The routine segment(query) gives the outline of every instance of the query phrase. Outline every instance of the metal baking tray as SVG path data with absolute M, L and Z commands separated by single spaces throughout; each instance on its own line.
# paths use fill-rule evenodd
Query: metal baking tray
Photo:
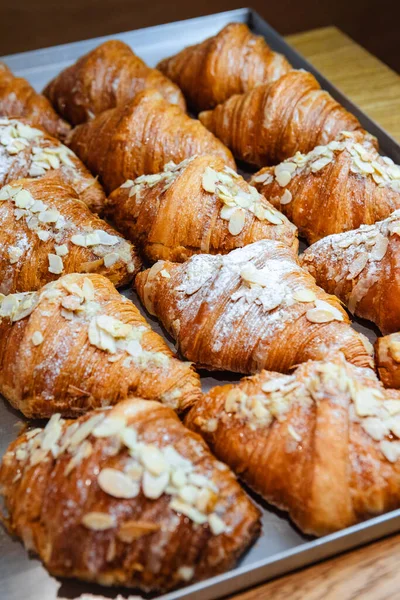
M 263 35 L 273 49 L 284 54 L 293 66 L 311 71 L 317 78 L 322 86 L 358 118 L 365 128 L 377 137 L 383 153 L 400 163 L 400 147 L 393 139 L 340 92 L 290 46 L 252 9 L 240 9 L 232 11 L 144 29 L 3 57 L 3 61 L 18 75 L 27 78 L 37 90 L 41 90 L 50 79 L 80 56 L 107 39 L 118 38 L 129 44 L 149 65 L 154 66 L 161 58 L 174 54 L 186 46 L 200 41 L 216 33 L 228 23 L 234 21 L 247 23 L 255 33 Z M 235 568 L 221 575 L 158 597 L 164 600 L 186 599 L 195 600 L 210 600 L 230 595 L 245 588 L 364 544 L 400 530 L 400 510 L 396 510 L 333 534 L 317 539 L 303 535 L 285 515 L 250 493 L 262 511 L 263 532 L 259 539 Z M 54 600 L 58 598 L 74 599 L 87 592 L 99 597 L 114 598 L 119 594 L 126 598 L 137 592 L 125 589 L 105 588 L 100 586 L 51 577 L 37 559 L 28 556 L 21 543 L 12 539 L 0 527 L 0 600 Z M 0 398 L 0 457 L 18 433 L 18 425 L 24 418 Z M 238 376 L 226 374 L 214 375 L 202 372 L 202 389 L 207 390 L 228 380 L 239 380 Z M 376 331 L 368 324 L 357 319 L 354 324 L 356 329 L 365 333 L 372 342 L 376 339 Z M 162 334 L 172 347 L 172 341 L 155 320 L 146 315 L 156 331 Z M 140 308 L 136 294 L 130 290 L 123 290 L 125 294 Z

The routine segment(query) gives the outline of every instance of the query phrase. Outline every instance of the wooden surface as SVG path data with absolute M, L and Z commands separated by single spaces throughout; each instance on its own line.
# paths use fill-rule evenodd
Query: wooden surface
M 234 600 L 400 600 L 400 535 L 396 535 L 275 580 L 234 596 Z M 291 36 L 285 38 L 326 76 L 367 113 L 378 122 L 395 138 L 400 141 L 400 77 L 386 66 L 334 27 L 330 27 Z
M 356 104 L 373 119 L 379 123 L 396 139 L 400 142 L 400 76 L 379 60 L 334 27 L 329 27 L 290 36 L 286 40 L 325 75 L 328 79 L 349 97 Z

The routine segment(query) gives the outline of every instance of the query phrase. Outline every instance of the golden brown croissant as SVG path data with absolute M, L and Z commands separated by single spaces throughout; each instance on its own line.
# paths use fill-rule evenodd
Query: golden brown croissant
M 400 209 L 385 220 L 369 226 L 362 226 L 356 230 L 326 237 L 308 248 L 301 258 L 302 266 L 309 271 L 324 290 L 337 296 L 347 305 L 351 313 L 374 322 L 384 334 L 400 330 Z
M 398 332 L 384 337 L 378 338 L 375 344 L 375 359 L 379 376 L 383 384 L 387 387 L 399 389 L 400 387 L 400 333 Z
M 47 134 L 41 129 L 31 127 L 27 121 L 16 119 L 0 118 L 0 187 L 19 178 L 28 177 L 32 178 L 41 177 L 52 171 L 56 172 L 70 185 L 90 209 L 100 213 L 106 196 L 101 186 L 71 150 L 52 137 Z
M 299 229 L 299 233 L 312 243 L 328 235 L 354 229 L 363 224 L 372 224 L 389 216 L 395 209 L 400 208 L 400 169 L 389 158 L 380 156 L 370 139 L 359 132 L 351 133 L 344 132 L 337 139 L 324 146 L 318 146 L 306 155 L 298 153 L 275 167 L 266 167 L 252 177 L 250 181 L 275 207 L 281 210 Z
M 271 503 L 288 512 L 293 521 L 306 533 L 324 535 L 366 519 L 400 507 L 400 392 L 384 389 L 372 370 L 353 366 L 339 356 L 322 362 L 310 362 L 300 365 L 293 375 L 282 375 L 264 371 L 235 385 L 214 388 L 196 404 L 187 417 L 186 424 L 203 435 L 217 457 L 226 462 L 242 479 Z
M 121 585 L 140 588 L 147 591 L 166 589 L 215 575 L 232 567 L 260 530 L 259 512 L 240 487 L 231 471 L 214 458 L 201 438 L 185 428 L 171 409 L 160 404 L 139 399 L 128 399 L 109 411 L 103 410 L 84 415 L 76 421 L 65 421 L 55 414 L 44 429 L 34 429 L 23 434 L 10 445 L 3 459 L 0 474 L 0 483 L 8 516 L 4 518 L 8 530 L 22 539 L 27 550 L 35 552 L 52 575 L 77 578 L 107 585 Z
M 99 174 L 107 190 L 111 192 L 128 179 L 133 179 L 144 174 L 158 173 L 166 163 L 173 161 L 177 163 L 196 154 L 209 154 L 223 158 L 228 166 L 235 167 L 235 163 L 229 150 L 196 120 L 188 117 L 179 107 L 169 104 L 156 91 L 148 90 L 137 95 L 134 100 L 122 106 L 103 112 L 90 122 L 76 127 L 69 136 L 68 144 L 92 171 Z
M 277 79 L 290 70 L 291 66 L 283 55 L 273 52 L 262 37 L 253 35 L 245 23 L 230 23 L 216 35 L 207 39 L 201 43 L 184 49 L 176 55 L 163 60 L 158 64 L 158 68 L 181 88 L 191 106 L 197 111 L 210 109 L 223 102 L 233 95 L 246 92 L 260 84 L 268 83 Z
M 82 57 L 74 64 L 65 69 L 53 80 L 48 84 L 43 92 L 59 113 L 74 125 L 86 122 L 105 110 L 124 105 L 131 100 L 140 92 L 145 89 L 157 89 L 167 102 L 180 106 L 184 111 L 186 107 L 184 98 L 180 89 L 159 71 L 148 67 L 131 49 L 127 44 L 118 40 L 109 40 Z
M 326 92 L 322 90 L 313 75 L 307 72 L 293 70 L 272 83 L 258 86 L 245 94 L 233 96 L 213 110 L 200 113 L 199 120 L 231 149 L 235 157 L 260 167 L 270 164 L 274 164 L 294 155 L 296 151 L 308 152 L 320 144 L 325 144 L 334 139 L 342 130 L 351 131 L 361 129 L 361 125 L 355 117 L 349 113 Z
M 147 399 L 158 400 L 177 410 L 184 410 L 199 398 L 201 392 L 199 378 L 190 364 L 179 361 L 160 336 L 153 331 L 134 305 L 118 293 L 110 281 L 101 275 L 69 274 L 51 283 L 39 291 L 2 297 L 0 308 L 0 393 L 26 416 L 45 418 L 57 412 L 73 416 L 91 409 L 114 404 L 135 394 Z
M 116 227 L 135 243 L 147 259 L 153 262 L 162 259 L 182 262 L 197 253 L 224 254 L 235 248 L 240 247 L 261 239 L 277 239 L 298 251 L 297 229 L 281 213 L 277 211 L 252 187 L 248 185 L 242 177 L 225 165 L 222 158 L 205 155 L 187 159 L 178 165 L 171 163 L 166 165 L 161 173 L 140 177 L 134 181 L 129 180 L 111 194 L 107 201 L 106 214 L 113 220 Z
M 49 102 L 43 95 L 37 93 L 25 79 L 14 76 L 10 70 L 4 63 L 0 62 L 0 117 L 23 117 L 28 119 L 33 126 L 41 126 L 53 136 L 62 139 L 64 139 L 70 129 L 70 125 L 58 116 Z
M 163 325 L 176 340 L 181 352 L 185 357 L 206 368 L 227 370 L 245 373 L 254 373 L 264 368 L 284 372 L 309 359 L 322 359 L 329 352 L 341 350 L 349 361 L 362 366 L 371 366 L 371 358 L 363 340 L 350 326 L 347 315 L 336 298 L 327 294 L 315 284 L 315 280 L 299 266 L 295 252 L 278 241 L 264 240 L 233 251 L 226 256 L 196 255 L 183 264 L 160 261 L 150 269 L 137 274 L 136 285 L 140 297 L 148 311 L 159 318 Z
M 131 244 L 125 240 L 108 224 L 90 211 L 70 186 L 65 184 L 62 179 L 55 175 L 34 179 L 26 179 L 16 180 L 0 189 L 0 293 L 5 294 L 37 290 L 47 283 L 66 273 L 93 272 L 106 276 L 117 286 L 129 283 L 142 264 Z

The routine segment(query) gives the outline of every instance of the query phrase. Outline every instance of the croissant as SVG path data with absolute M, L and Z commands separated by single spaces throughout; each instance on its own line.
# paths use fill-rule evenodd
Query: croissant
M 76 421 L 64 421 L 59 414 L 53 416 L 44 429 L 34 429 L 22 435 L 10 445 L 2 461 L 0 480 L 5 506 L 9 515 L 5 522 L 9 532 L 21 538 L 27 550 L 35 552 L 53 576 L 73 577 L 106 585 L 121 585 L 140 588 L 146 591 L 166 589 L 215 575 L 230 568 L 251 543 L 260 530 L 259 511 L 247 497 L 228 468 L 214 458 L 201 438 L 184 427 L 173 410 L 158 403 L 129 398 L 109 411 L 103 409 L 81 417 Z
M 3 296 L 0 308 L 0 393 L 27 417 L 46 418 L 57 412 L 71 417 L 91 409 L 114 404 L 134 394 L 146 399 L 158 400 L 179 411 L 185 410 L 201 396 L 199 377 L 190 364 L 179 361 L 160 336 L 153 331 L 134 305 L 118 293 L 109 280 L 98 274 L 69 274 L 35 292 Z
M 261 84 L 268 83 L 277 79 L 290 70 L 291 66 L 283 55 L 273 52 L 266 43 L 263 37 L 252 34 L 247 25 L 240 23 L 230 23 L 216 35 L 207 39 L 201 43 L 184 49 L 176 55 L 163 60 L 158 64 L 158 68 L 181 88 L 191 106 L 197 111 L 210 109 L 223 102 L 233 95 L 244 93 Z
M 142 264 L 131 244 L 119 236 L 117 232 L 104 221 L 92 213 L 78 197 L 72 188 L 64 183 L 58 176 L 48 176 L 43 178 L 15 180 L 12 184 L 4 186 L 0 192 L 0 293 L 5 294 L 37 290 L 63 273 L 86 272 L 94 272 L 106 276 L 117 286 L 129 283 Z
M 140 177 L 134 181 L 129 180 L 111 194 L 107 201 L 106 213 L 114 222 L 117 228 L 136 244 L 146 258 L 152 262 L 162 259 L 183 262 L 195 253 L 226 253 L 235 248 L 266 238 L 280 240 L 298 251 L 297 229 L 280 213 L 274 209 L 255 189 L 248 185 L 242 177 L 225 165 L 222 158 L 210 156 L 198 156 L 186 160 L 177 165 L 173 163 L 167 164 L 161 173 Z
M 186 425 L 202 434 L 216 456 L 227 463 L 246 483 L 274 505 L 286 511 L 303 532 L 320 536 L 350 526 L 368 518 L 400 507 L 400 391 L 385 390 L 372 370 L 353 366 L 339 356 L 324 361 L 313 361 L 300 365 L 292 376 L 264 371 L 255 376 L 242 380 L 239 385 L 228 385 L 214 388 L 193 407 L 186 420 Z
M 274 164 L 294 155 L 296 151 L 308 152 L 318 145 L 325 144 L 334 139 L 343 130 L 350 131 L 362 129 L 356 117 L 349 113 L 326 92 L 322 90 L 313 75 L 307 72 L 293 70 L 271 83 L 258 86 L 245 94 L 233 96 L 213 110 L 200 113 L 199 120 L 231 149 L 235 157 L 260 167 L 270 164 Z
M 369 351 L 360 335 L 350 327 L 348 318 L 337 299 L 317 287 L 313 278 L 299 266 L 295 252 L 278 241 L 264 240 L 233 251 L 226 256 L 196 255 L 183 264 L 161 261 L 136 276 L 136 288 L 141 299 L 149 313 L 157 316 L 168 331 L 176 340 L 182 354 L 202 367 L 246 373 L 252 373 L 265 369 L 286 372 L 296 365 L 311 359 L 322 359 L 328 352 L 342 351 L 348 360 L 362 366 L 372 366 Z
M 43 92 L 60 114 L 70 122 L 75 125 L 85 122 L 104 111 L 117 106 L 123 106 L 144 89 L 157 89 L 167 102 L 180 106 L 184 111 L 186 107 L 184 98 L 179 88 L 160 72 L 147 66 L 131 49 L 127 44 L 118 40 L 109 40 L 82 57 L 74 64 L 64 70 L 46 86 Z
M 50 171 L 57 172 L 75 191 L 90 209 L 100 213 L 106 196 L 101 186 L 72 151 L 41 129 L 31 127 L 27 121 L 16 119 L 0 118 L 0 187 L 14 180 L 26 177 L 34 178 L 44 176 Z
M 379 376 L 383 384 L 387 387 L 399 389 L 400 387 L 400 334 L 397 332 L 384 337 L 378 338 L 375 344 L 375 359 Z
M 370 139 L 359 132 L 351 133 L 344 132 L 335 140 L 324 146 L 318 146 L 306 155 L 298 153 L 275 167 L 266 167 L 252 177 L 250 182 L 277 208 L 281 210 L 299 228 L 299 232 L 310 244 L 325 236 L 357 228 L 362 224 L 372 224 L 387 217 L 396 209 L 400 208 L 400 168 L 389 158 L 380 156 Z
M 188 117 L 179 107 L 169 104 L 156 91 L 148 90 L 138 94 L 134 100 L 122 106 L 104 112 L 90 122 L 76 127 L 71 133 L 67 143 L 93 172 L 99 174 L 107 190 L 111 192 L 128 179 L 133 179 L 144 174 L 158 173 L 166 163 L 173 161 L 177 163 L 196 154 L 210 154 L 223 158 L 227 165 L 234 168 L 235 163 L 229 150 L 197 121 Z
M 384 334 L 400 330 L 400 209 L 385 220 L 369 226 L 362 226 L 356 230 L 326 237 L 308 248 L 301 258 L 302 266 L 309 271 L 324 290 L 338 296 L 348 307 L 351 313 L 374 322 Z
M 9 68 L 4 63 L 0 62 L 0 117 L 26 117 L 32 125 L 42 127 L 53 136 L 64 140 L 71 126 L 58 116 L 47 99 L 42 95 L 37 93 L 28 82 L 24 78 L 15 77 Z

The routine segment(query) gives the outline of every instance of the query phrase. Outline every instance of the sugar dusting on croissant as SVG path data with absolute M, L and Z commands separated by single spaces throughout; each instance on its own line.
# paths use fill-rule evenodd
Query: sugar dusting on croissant
M 203 397 L 190 412 L 185 422 L 188 426 L 202 434 L 217 457 L 227 463 L 242 479 L 271 503 L 286 511 L 303 532 L 318 535 L 324 535 L 352 525 L 365 519 L 400 507 L 399 469 L 400 465 L 400 392 L 384 389 L 371 369 L 360 368 L 347 363 L 341 355 L 320 361 L 301 364 L 291 376 L 264 371 L 255 376 L 242 380 L 239 385 L 228 385 L 214 388 Z
M 316 279 L 318 284 L 328 292 L 337 295 L 348 307 L 350 312 L 374 322 L 384 334 L 400 330 L 400 210 L 396 210 L 390 217 L 373 225 L 362 225 L 359 229 L 326 237 L 309 247 L 301 257 L 302 264 Z
M 39 556 L 51 574 L 57 577 L 74 577 L 107 585 L 121 585 L 140 588 L 145 591 L 160 591 L 215 575 L 232 567 L 260 531 L 259 510 L 252 504 L 227 467 L 215 459 L 199 436 L 186 429 L 172 410 L 157 403 L 130 398 L 109 411 L 103 409 L 84 416 L 74 422 L 61 420 L 59 415 L 54 415 L 45 428 L 28 431 L 11 444 L 3 459 L 0 471 L 0 483 L 8 515 L 6 523 L 10 532 L 21 538 L 26 548 Z
M 17 179 L 26 177 L 33 178 L 43 177 L 51 172 L 56 172 L 68 184 L 72 186 L 75 191 L 87 206 L 95 212 L 101 212 L 105 198 L 105 194 L 101 186 L 84 165 L 71 150 L 49 135 L 41 128 L 29 126 L 29 122 L 22 119 L 0 118 L 0 187 Z
M 149 313 L 156 315 L 175 339 L 183 355 L 206 368 L 228 370 L 245 373 L 257 372 L 263 368 L 285 372 L 302 362 L 312 359 L 321 359 L 329 352 L 341 350 L 350 361 L 362 366 L 372 366 L 370 350 L 366 348 L 364 339 L 350 325 L 349 320 L 338 299 L 325 293 L 308 273 L 299 266 L 296 254 L 279 242 L 264 240 L 233 251 L 225 256 L 196 255 L 183 264 L 161 261 L 136 276 L 136 288 Z
M 180 361 L 169 349 L 162 337 L 154 332 L 133 303 L 120 295 L 108 279 L 100 275 L 73 274 L 64 276 L 36 292 L 8 295 L 0 299 L 0 393 L 27 417 L 46 418 L 57 412 L 70 416 L 76 416 L 92 409 L 115 404 L 135 393 L 146 399 L 157 400 L 179 411 L 187 410 L 201 395 L 200 380 L 190 363 Z
M 69 185 L 65 183 L 56 171 L 55 174 L 40 178 L 16 180 L 0 189 L 0 221 L 2 225 L 0 232 L 0 293 L 5 294 L 34 291 L 65 273 L 93 272 L 106 276 L 117 286 L 129 283 L 140 268 L 141 262 L 133 246 L 119 235 L 111 226 L 90 211 Z
M 318 146 L 306 154 L 298 153 L 274 167 L 266 167 L 254 175 L 250 181 L 273 205 L 284 213 L 299 229 L 299 234 L 312 243 L 328 235 L 354 229 L 363 224 L 372 224 L 387 217 L 396 209 L 400 209 L 400 169 L 389 157 L 381 157 L 374 145 L 376 141 L 370 136 L 366 136 L 360 132 L 342 132 L 338 138 L 324 146 Z
M 106 214 L 119 230 L 135 243 L 149 261 L 165 259 L 181 262 L 196 253 L 225 253 L 261 239 L 276 239 L 297 250 L 298 245 L 296 228 L 260 194 L 239 175 L 224 163 L 222 158 L 207 155 L 189 158 L 177 165 L 173 163 L 167 164 L 162 172 L 127 181 L 109 196 L 106 206 Z

